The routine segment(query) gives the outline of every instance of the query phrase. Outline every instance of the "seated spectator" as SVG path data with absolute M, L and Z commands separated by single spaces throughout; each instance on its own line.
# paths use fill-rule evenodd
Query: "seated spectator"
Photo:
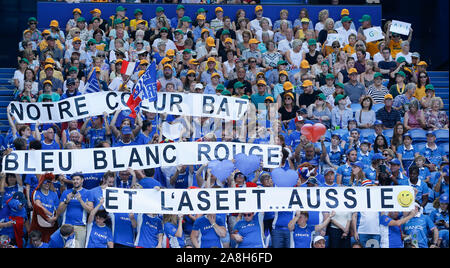
M 426 87 L 430 84 L 430 80 L 427 73 L 425 72 L 419 72 L 417 75 L 418 78 L 416 92 L 415 90 L 414 96 L 418 101 L 422 100 L 422 98 L 426 96 Z
M 426 109 L 431 107 L 432 100 L 435 98 L 435 90 L 433 85 L 431 84 L 430 84 L 426 86 L 425 92 L 425 96 L 420 99 L 420 103 L 423 110 L 427 110 Z
M 335 97 L 334 107 L 331 112 L 331 125 L 332 129 L 343 129 L 347 128 L 348 124 L 348 120 L 353 119 L 353 111 L 349 108 L 347 106 L 347 100 L 345 99 L 345 95 L 340 94 Z
M 405 92 L 401 95 L 397 95 L 394 99 L 393 106 L 393 108 L 399 111 L 402 117 L 403 117 L 405 112 L 409 109 L 410 102 L 417 99 L 413 96 L 416 89 L 416 84 L 414 83 L 408 83 L 406 86 Z
M 376 119 L 381 121 L 383 125 L 383 128 L 386 129 L 393 128 L 396 123 L 401 120 L 401 115 L 399 111 L 395 110 L 392 106 L 393 102 L 393 98 L 391 94 L 387 94 L 386 96 L 385 94 L 384 100 L 385 106 L 376 112 Z
M 361 101 L 361 110 L 357 111 L 356 110 L 355 117 L 356 121 L 358 124 L 358 128 L 372 128 L 372 127 L 375 122 L 375 113 L 372 109 L 373 103 L 372 97 L 366 96 Z
M 359 83 L 358 80 L 358 73 L 356 69 L 352 67 L 349 71 L 349 78 L 350 78 L 349 82 L 345 84 L 344 90 L 345 94 L 349 97 L 352 103 L 360 103 L 363 97 L 367 95 L 367 91 L 363 84 Z
M 388 94 L 390 94 L 389 93 L 388 89 L 384 86 L 382 82 L 383 80 L 382 74 L 377 72 L 378 73 L 375 73 L 373 77 L 374 77 L 373 84 L 371 84 L 368 88 L 367 92 L 369 96 L 373 99 L 374 104 L 380 104 L 384 102 L 384 96 Z
M 427 124 L 425 120 L 425 114 L 423 110 L 419 108 L 419 102 L 416 98 L 409 103 L 408 110 L 404 115 L 404 121 L 403 119 L 405 131 L 407 131 L 411 129 L 418 128 L 425 129 Z
M 281 119 L 284 124 L 288 124 L 290 120 L 296 117 L 296 113 L 300 108 L 294 102 L 294 97 L 293 93 L 289 92 L 286 93 L 282 95 L 282 104 L 278 111 L 279 114 Z
M 315 102 L 308 106 L 307 111 L 308 109 L 308 119 L 315 123 L 319 123 L 319 122 L 323 124 L 327 127 L 327 129 L 331 127 L 331 112 L 326 105 L 326 99 L 325 94 L 321 93 L 317 95 Z
M 431 100 L 431 104 L 430 107 L 425 110 L 425 120 L 427 129 L 431 130 L 444 129 L 448 129 L 449 124 L 449 120 L 447 115 L 445 111 L 441 110 L 443 107 L 443 102 L 441 98 L 435 97 Z

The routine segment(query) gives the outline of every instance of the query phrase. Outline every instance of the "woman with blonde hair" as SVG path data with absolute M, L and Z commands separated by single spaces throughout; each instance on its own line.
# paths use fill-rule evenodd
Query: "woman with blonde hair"
M 443 106 L 443 102 L 441 98 L 437 97 L 435 97 L 431 99 L 431 106 L 427 109 L 425 111 L 425 120 L 427 125 L 426 126 L 428 130 L 448 129 L 449 123 L 449 119 L 445 111 L 442 110 Z
M 361 161 L 360 163 L 358 160 L 358 162 L 352 163 L 352 170 L 350 180 L 350 185 L 353 186 L 362 186 L 363 181 L 366 179 L 365 174 L 363 171 L 363 168 L 364 166 Z
M 375 63 L 371 60 L 366 60 L 365 69 L 365 71 L 360 75 L 359 79 L 360 81 L 359 82 L 365 86 L 367 88 L 369 88 L 373 83 L 374 85 Z
M 169 248 L 182 248 L 186 246 L 183 230 L 183 214 L 174 215 L 176 214 L 163 214 L 163 220 L 164 234 L 163 247 L 165 246 Z
M 319 33 L 325 26 L 325 22 L 329 17 L 329 11 L 326 9 L 324 9 L 320 11 L 318 16 L 319 22 L 316 23 L 315 28 L 316 37 L 318 37 Z

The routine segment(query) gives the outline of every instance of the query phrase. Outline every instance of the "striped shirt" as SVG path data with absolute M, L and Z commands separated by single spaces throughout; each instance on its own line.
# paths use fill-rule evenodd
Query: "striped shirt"
M 384 103 L 384 96 L 389 93 L 388 89 L 384 86 L 382 85 L 380 89 L 377 89 L 374 84 L 368 87 L 368 94 L 373 98 L 374 102 L 374 104 L 379 104 Z

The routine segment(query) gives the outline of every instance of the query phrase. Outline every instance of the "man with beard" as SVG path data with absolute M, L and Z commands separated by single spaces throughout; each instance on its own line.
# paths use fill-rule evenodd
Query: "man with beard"
M 176 91 L 182 91 L 183 87 L 181 80 L 173 76 L 173 69 L 171 65 L 169 64 L 165 64 L 163 67 L 163 77 L 162 77 L 157 81 L 159 81 L 161 85 L 161 89 L 160 92 L 166 92 L 166 85 L 169 83 L 171 83 L 176 86 L 175 87 Z

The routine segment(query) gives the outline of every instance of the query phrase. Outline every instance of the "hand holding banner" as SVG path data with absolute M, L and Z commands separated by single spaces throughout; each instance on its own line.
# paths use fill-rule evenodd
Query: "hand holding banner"
M 383 31 L 382 31 L 381 27 L 374 27 L 366 29 L 363 31 L 366 38 L 366 43 L 380 40 L 384 39 Z
M 411 24 L 409 23 L 399 21 L 395 20 L 392 20 L 392 22 L 389 31 L 393 33 L 401 34 L 402 35 L 406 35 L 406 36 L 410 34 Z

